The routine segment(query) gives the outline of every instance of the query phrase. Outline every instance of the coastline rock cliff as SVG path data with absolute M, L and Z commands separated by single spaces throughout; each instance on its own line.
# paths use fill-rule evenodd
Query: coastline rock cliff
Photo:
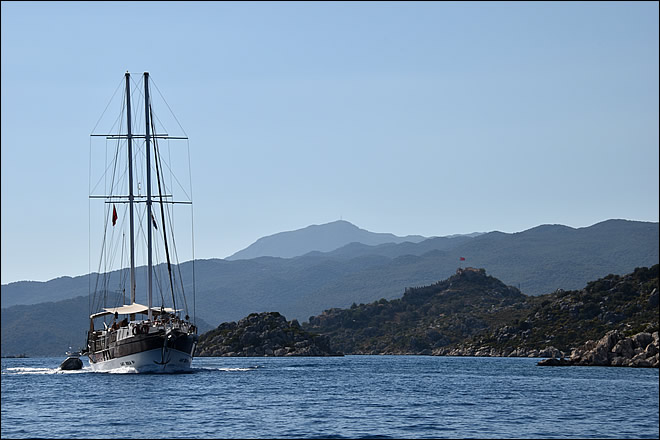
M 558 359 L 553 358 L 540 361 L 537 365 L 546 366 L 569 366 L 573 365 L 584 366 L 607 366 L 660 368 L 659 332 L 643 332 L 627 337 L 619 330 L 610 331 L 598 341 L 591 340 L 573 350 L 569 359 L 562 358 Z
M 251 313 L 237 322 L 226 322 L 221 324 L 215 329 L 200 336 L 196 356 L 300 356 L 341 356 L 342 354 L 335 351 L 329 346 L 329 338 L 302 330 L 297 320 L 288 321 L 278 312 Z

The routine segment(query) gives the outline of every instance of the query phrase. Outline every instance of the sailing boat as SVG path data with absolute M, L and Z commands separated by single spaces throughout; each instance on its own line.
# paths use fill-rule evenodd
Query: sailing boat
M 177 177 L 165 176 L 172 168 L 160 152 L 159 140 L 188 139 L 160 133 L 156 130 L 156 121 L 161 121 L 153 112 L 150 94 L 150 78 L 148 72 L 144 72 L 142 86 L 131 82 L 131 74 L 127 71 L 118 90 L 126 86 L 121 108 L 125 115 L 118 117 L 119 127 L 116 134 L 91 134 L 104 138 L 112 146 L 110 154 L 106 153 L 103 182 L 105 195 L 93 195 L 92 181 L 90 176 L 90 199 L 104 200 L 103 218 L 104 229 L 98 273 L 90 293 L 90 325 L 87 335 L 87 346 L 82 354 L 88 356 L 92 371 L 104 371 L 124 368 L 133 372 L 154 372 L 169 373 L 189 371 L 198 340 L 197 329 L 189 315 L 184 286 L 191 284 L 182 280 L 181 265 L 170 260 L 178 255 L 174 242 L 173 209 L 175 204 L 192 205 L 192 200 L 174 201 L 173 189 L 179 181 Z M 144 100 L 144 112 L 133 112 L 131 105 L 132 84 L 136 93 L 142 93 Z M 138 251 L 138 242 L 146 246 L 146 270 L 136 271 L 136 260 L 145 256 Z M 144 122 L 144 133 L 134 133 L 132 129 L 136 122 Z M 136 302 L 137 287 L 147 304 Z M 130 293 L 130 301 L 126 303 L 126 282 Z M 118 226 L 118 204 L 123 219 Z M 118 287 L 114 294 L 111 285 L 118 281 Z M 143 276 L 139 286 L 137 272 L 141 272 Z M 124 251 L 128 231 L 128 253 Z M 156 265 L 155 258 L 162 258 L 162 263 Z M 90 141 L 90 168 L 92 150 Z M 123 261 L 126 253 L 129 263 Z M 117 263 L 117 254 L 122 256 Z

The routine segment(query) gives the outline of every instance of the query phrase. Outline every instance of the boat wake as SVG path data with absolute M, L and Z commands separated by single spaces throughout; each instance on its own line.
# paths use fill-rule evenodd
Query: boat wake
M 138 372 L 135 368 L 128 366 L 124 366 L 113 369 L 103 370 L 99 370 L 93 371 L 94 373 L 111 374 L 137 374 Z
M 94 372 L 88 367 L 83 367 L 83 369 L 75 370 L 61 370 L 59 367 L 55 368 L 44 368 L 22 367 L 9 367 L 2 371 L 2 374 L 29 375 L 37 375 L 60 374 L 74 374 L 89 373 Z
M 63 374 L 83 374 L 87 373 L 102 374 L 137 374 L 139 373 L 134 367 L 124 366 L 118 368 L 100 371 L 94 370 L 89 366 L 85 366 L 81 369 L 77 370 L 63 370 L 58 367 L 54 368 L 36 367 L 9 367 L 2 370 L 2 375 L 40 375 Z M 193 368 L 180 373 L 195 373 L 214 372 L 218 371 L 225 372 L 244 372 L 253 371 L 264 367 L 254 366 L 249 367 L 239 367 Z M 155 370 L 152 374 L 159 374 L 159 371 Z M 149 370 L 145 373 L 152 373 Z
M 21 367 L 9 367 L 2 371 L 2 374 L 29 375 L 38 375 L 61 374 L 73 374 L 90 373 L 113 374 L 135 374 L 139 372 L 131 367 L 120 367 L 115 369 L 111 369 L 103 371 L 97 371 L 88 366 L 84 366 L 82 369 L 76 370 L 63 370 L 59 368 L 43 368 Z
M 237 371 L 252 371 L 257 369 L 258 367 L 259 366 L 254 366 L 254 367 L 234 368 L 217 368 L 216 371 L 224 371 L 228 372 Z
M 250 367 L 235 367 L 231 368 L 227 367 L 225 368 L 221 367 L 213 368 L 193 368 L 193 371 L 198 372 L 213 372 L 217 371 L 228 372 L 240 372 L 253 371 L 257 369 L 263 367 L 255 366 Z

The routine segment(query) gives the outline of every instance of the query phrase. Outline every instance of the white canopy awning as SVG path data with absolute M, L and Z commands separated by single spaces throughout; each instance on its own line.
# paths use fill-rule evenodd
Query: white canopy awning
M 138 313 L 147 314 L 148 312 L 148 307 L 137 303 L 129 305 L 124 305 L 119 307 L 113 308 L 104 308 L 104 311 L 100 312 L 90 315 L 91 320 L 101 316 L 118 313 L 117 314 L 121 315 L 140 314 Z M 164 312 L 169 313 L 174 313 L 182 309 L 175 310 L 172 308 L 163 308 Z M 151 308 L 153 314 L 156 315 L 160 314 L 161 309 L 156 307 Z

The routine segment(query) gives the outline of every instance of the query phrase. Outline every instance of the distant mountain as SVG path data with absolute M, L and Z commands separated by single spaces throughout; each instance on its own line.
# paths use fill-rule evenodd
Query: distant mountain
M 448 251 L 466 243 L 474 236 L 470 234 L 468 235 L 456 235 L 448 237 L 433 237 L 420 242 L 387 243 L 373 246 L 355 242 L 348 244 L 333 251 L 327 252 L 323 252 L 313 251 L 303 256 L 310 256 L 340 258 L 354 258 L 362 256 L 382 256 L 393 258 L 405 255 L 414 255 L 419 256 L 432 251 Z
M 72 298 L 78 296 L 89 296 L 90 286 L 94 286 L 97 283 L 98 273 L 90 274 L 73 277 L 65 276 L 43 282 L 37 281 L 21 281 L 1 285 L 2 308 L 18 305 L 23 305 L 36 304 L 46 302 L 52 302 Z M 109 277 L 106 281 L 102 281 L 108 286 L 119 286 L 121 271 L 116 271 L 111 273 Z M 136 268 L 136 279 L 138 283 L 146 282 L 146 266 L 141 266 Z M 128 269 L 124 269 L 124 279 L 126 278 Z
M 20 281 L 1 285 L 1 292 L 2 308 L 18 305 L 26 305 L 63 300 L 72 298 L 78 296 L 88 295 L 89 291 L 88 279 L 90 275 L 81 275 L 83 276 L 73 277 L 64 276 L 44 282 L 38 281 Z
M 493 232 L 473 237 L 433 238 L 417 243 L 386 244 L 374 246 L 351 244 L 328 253 L 314 253 L 292 258 L 263 257 L 245 260 L 199 260 L 195 261 L 196 285 L 196 298 L 190 306 L 196 310 L 196 316 L 214 325 L 224 322 L 236 321 L 252 313 L 275 311 L 301 322 L 328 309 L 349 307 L 353 303 L 369 303 L 383 298 L 389 300 L 400 298 L 406 288 L 431 284 L 454 274 L 459 265 L 485 268 L 489 274 L 529 295 L 540 295 L 560 289 L 569 290 L 582 288 L 587 282 L 612 274 L 620 275 L 632 272 L 637 267 L 650 267 L 659 262 L 659 223 L 609 220 L 589 227 L 576 229 L 559 225 L 545 225 L 515 234 Z M 8 316 L 19 314 L 25 319 L 18 319 L 16 326 L 40 323 L 46 315 L 49 322 L 60 319 L 60 313 L 48 313 L 35 306 L 7 310 L 8 306 L 48 298 L 52 301 L 66 300 L 85 292 L 90 284 L 90 275 L 72 278 L 65 277 L 43 283 L 21 282 L 2 285 L 2 329 L 3 345 L 20 333 L 18 327 L 6 327 Z M 182 279 L 190 279 L 193 262 L 181 263 Z M 144 267 L 137 269 L 139 295 L 144 289 Z M 84 306 L 81 313 L 86 314 L 87 298 L 83 296 Z M 112 279 L 107 285 L 119 285 Z M 191 292 L 193 286 L 185 286 L 186 291 Z M 20 343 L 30 344 L 30 338 Z
M 360 228 L 347 221 L 340 220 L 334 222 L 318 225 L 312 225 L 298 230 L 283 232 L 261 238 L 251 245 L 227 258 L 227 260 L 250 259 L 265 256 L 288 258 L 299 256 L 314 251 L 325 252 L 332 251 L 353 242 L 371 246 L 385 243 L 420 242 L 426 238 L 418 235 L 412 235 L 401 237 L 388 233 L 375 233 Z
M 89 326 L 87 297 L 81 296 L 56 303 L 48 302 L 28 306 L 20 305 L 7 308 L 3 307 L 1 311 L 1 320 L 2 330 L 0 347 L 3 356 L 23 354 L 30 356 L 50 356 L 63 355 L 70 346 L 75 350 L 84 346 L 86 339 L 86 331 Z

